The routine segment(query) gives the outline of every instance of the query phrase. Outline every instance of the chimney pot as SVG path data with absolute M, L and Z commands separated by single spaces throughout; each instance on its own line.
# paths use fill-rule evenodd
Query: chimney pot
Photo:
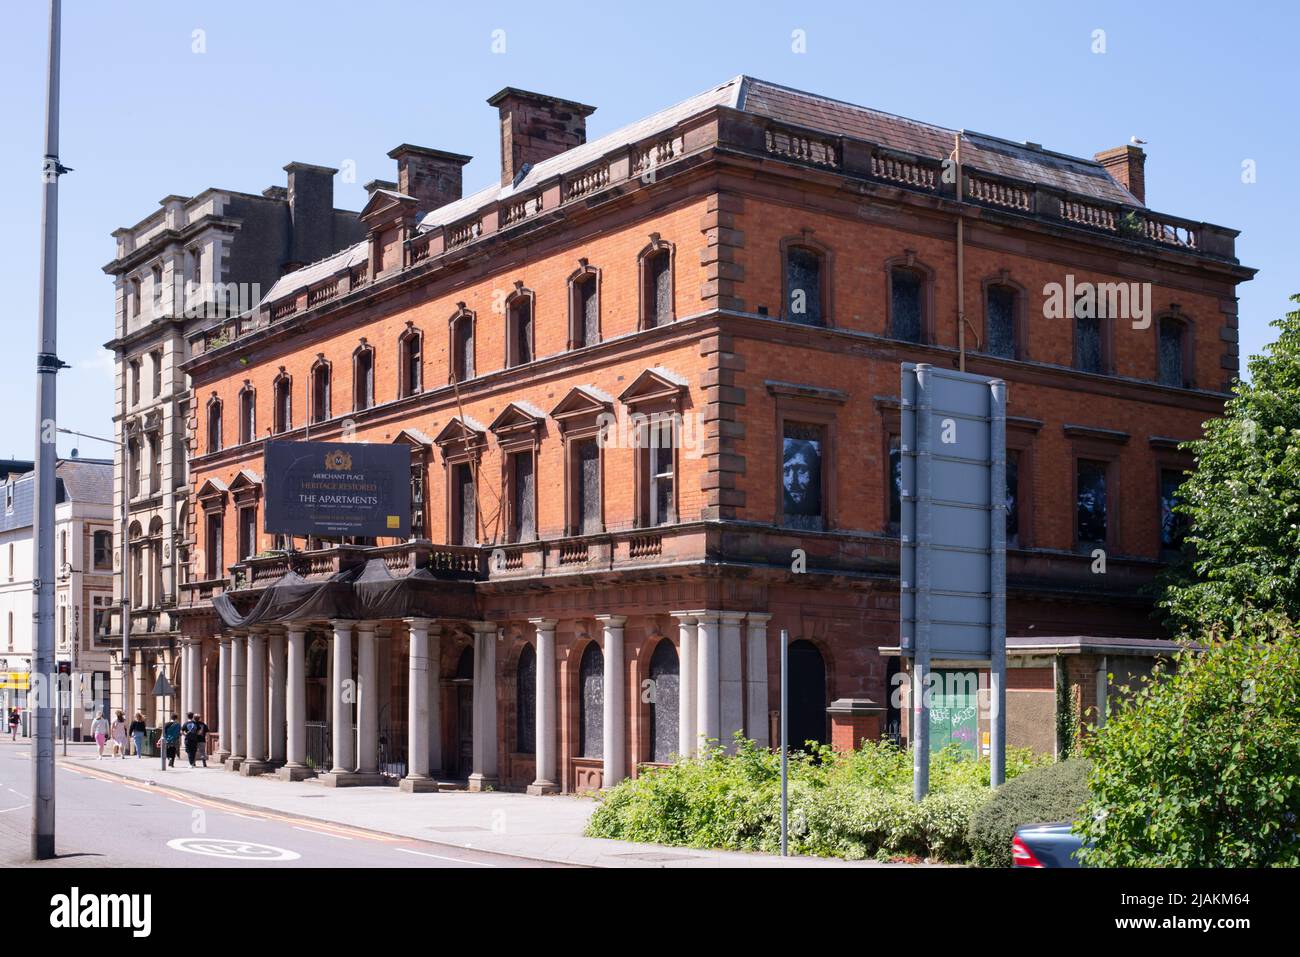
M 501 125 L 501 183 L 503 187 L 512 185 L 525 165 L 534 165 L 586 142 L 585 120 L 596 108 L 588 105 L 543 94 L 507 87 L 488 99 L 487 104 L 498 107 Z

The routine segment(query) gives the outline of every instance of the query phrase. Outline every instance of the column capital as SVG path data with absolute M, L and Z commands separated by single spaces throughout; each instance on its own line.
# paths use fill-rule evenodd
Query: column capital
M 718 610 L 706 609 L 695 613 L 694 616 L 700 624 L 708 623 L 717 624 L 724 613 Z
M 477 634 L 496 634 L 499 625 L 494 621 L 484 621 L 475 621 L 469 623 L 472 630 Z
M 558 623 L 558 619 L 550 618 L 530 618 L 526 620 L 539 631 L 554 631 Z
M 746 617 L 749 622 L 757 624 L 765 624 L 770 621 L 774 616 L 770 613 L 754 612 L 749 612 Z
M 343 629 L 350 630 L 358 623 L 354 620 L 346 619 L 330 619 L 330 625 L 335 630 Z
M 423 617 L 410 617 L 402 620 L 411 628 L 421 628 L 427 633 L 440 633 L 441 627 L 435 619 Z
M 671 617 L 677 618 L 687 624 L 695 624 L 700 617 L 709 613 L 701 608 L 694 610 L 685 610 L 673 611 L 669 613 Z
M 229 635 L 217 635 L 216 640 L 220 646 L 228 646 L 233 638 Z
M 371 620 L 355 621 L 355 627 L 358 632 L 362 634 L 375 634 L 378 628 L 379 622 Z
M 595 620 L 602 623 L 607 627 L 618 628 L 622 628 L 627 620 L 627 616 L 619 615 L 595 615 Z
M 306 622 L 287 622 L 284 627 L 286 634 L 292 634 L 305 635 L 308 626 Z
M 719 617 L 723 620 L 730 623 L 738 623 L 745 620 L 747 613 L 743 612 L 727 611 L 718 612 Z

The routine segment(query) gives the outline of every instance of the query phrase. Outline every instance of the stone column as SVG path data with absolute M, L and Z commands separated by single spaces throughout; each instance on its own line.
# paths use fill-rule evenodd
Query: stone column
M 611 788 L 627 776 L 625 730 L 625 700 L 626 676 L 624 672 L 623 628 L 626 616 L 597 615 L 596 620 L 602 623 L 604 632 L 603 652 L 604 664 L 603 763 L 602 788 Z
M 401 791 L 413 793 L 437 791 L 437 781 L 429 776 L 429 735 L 430 725 L 429 702 L 429 657 L 428 618 L 406 619 L 409 630 L 408 668 L 408 762 L 407 773 L 398 786 Z
M 287 715 L 286 719 L 287 763 L 277 772 L 280 779 L 292 781 L 305 779 L 312 773 L 306 764 L 306 698 L 305 675 L 306 634 L 304 625 L 300 623 L 290 623 L 287 628 L 287 660 L 286 664 L 287 682 Z
M 268 636 L 268 687 L 269 691 L 268 756 L 270 763 L 277 767 L 284 765 L 286 760 L 286 638 L 284 632 L 277 629 Z
M 690 757 L 696 754 L 698 746 L 697 721 L 698 715 L 697 692 L 697 647 L 698 613 L 682 611 L 672 613 L 679 623 L 679 739 L 678 752 L 680 757 Z
M 219 640 L 219 669 L 217 707 L 219 749 L 215 759 L 223 765 L 231 755 L 231 716 L 229 707 L 231 692 L 231 640 L 229 636 L 220 636 Z
M 707 611 L 698 616 L 697 647 L 697 708 L 696 729 L 700 742 L 700 747 L 717 747 L 720 743 L 719 627 L 719 613 Z
M 192 710 L 197 714 L 204 715 L 206 706 L 203 691 L 203 644 L 201 638 L 192 639 L 190 673 L 190 698 L 186 710 Z
M 767 623 L 772 618 L 771 614 L 754 612 L 747 615 L 746 678 L 746 735 L 760 747 L 770 747 L 768 693 L 769 688 L 768 666 Z
M 246 744 L 245 709 L 247 701 L 245 671 L 247 664 L 247 637 L 239 635 L 232 637 L 230 663 L 230 703 L 229 707 L 231 732 L 230 747 L 231 752 L 226 763 L 226 769 L 237 772 L 244 761 L 247 749 Z
M 191 671 L 192 657 L 191 648 L 193 639 L 182 637 L 179 641 L 181 657 L 181 675 L 180 686 L 177 693 L 178 712 L 182 714 L 194 711 L 194 706 L 191 696 Z M 111 715 L 104 716 L 111 719 Z
M 337 784 L 342 776 L 351 775 L 355 772 L 355 762 L 352 720 L 354 689 L 352 685 L 352 621 L 334 620 L 333 625 L 331 700 L 333 709 L 332 750 L 333 765 L 330 772 L 322 780 L 327 784 Z
M 241 775 L 250 776 L 265 773 L 271 769 L 267 757 L 267 670 L 266 635 L 262 630 L 250 631 L 247 641 L 247 744 L 246 759 L 239 770 Z
M 528 794 L 542 794 L 558 792 L 556 760 L 556 743 L 557 711 L 555 661 L 555 632 L 557 623 L 555 619 L 536 618 L 528 620 L 535 626 L 536 648 L 535 765 L 535 780 L 527 788 Z
M 357 657 L 358 683 L 358 773 L 378 777 L 378 740 L 379 688 L 375 622 L 359 622 L 357 626 L 358 653 Z
M 496 642 L 496 625 L 493 621 L 473 622 L 475 634 L 475 673 L 473 691 L 473 769 L 468 781 L 469 791 L 482 791 L 496 786 L 498 782 L 497 761 L 498 748 L 497 733 Z
M 428 748 L 428 774 L 436 780 L 444 773 L 443 756 L 441 686 L 441 644 L 440 639 L 441 625 L 434 623 L 427 625 L 428 641 L 428 666 L 427 671 L 429 723 Z
M 743 681 L 742 660 L 741 625 L 745 618 L 745 612 L 722 612 L 719 647 L 720 719 L 720 729 L 721 741 L 729 753 L 735 753 L 735 733 L 744 731 L 745 705 L 745 690 Z

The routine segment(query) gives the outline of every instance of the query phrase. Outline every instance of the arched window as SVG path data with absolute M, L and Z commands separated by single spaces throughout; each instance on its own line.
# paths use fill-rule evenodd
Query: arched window
M 311 422 L 316 423 L 327 421 L 331 416 L 331 370 L 329 364 L 322 359 L 318 359 L 311 372 Z
M 601 340 L 600 317 L 600 278 L 598 270 L 588 264 L 587 260 L 582 259 L 578 270 L 569 279 L 569 314 L 569 348 L 579 348 L 596 344 Z
M 1182 320 L 1171 316 L 1160 318 L 1158 334 L 1158 382 L 1163 385 L 1178 387 L 1186 387 L 1189 383 L 1186 366 L 1186 344 L 1187 336 L 1185 324 Z
M 919 343 L 925 340 L 925 332 L 928 288 L 925 275 L 920 269 L 905 265 L 894 265 L 889 268 L 889 300 L 890 334 L 893 338 Z
M 157 607 L 161 602 L 163 591 L 163 523 L 161 517 L 155 516 L 151 522 L 149 532 L 150 570 L 150 604 Z
M 674 318 L 673 256 L 674 248 L 661 240 L 657 234 L 652 234 L 650 244 L 639 256 L 641 293 L 640 300 L 640 328 L 652 328 L 670 323 Z
M 792 749 L 802 749 L 807 741 L 827 743 L 826 667 L 821 654 L 812 642 L 800 639 L 790 643 L 788 650 L 788 697 L 790 712 L 788 722 L 789 743 Z
M 525 645 L 519 657 L 516 678 L 516 752 L 528 754 L 535 753 L 536 745 L 536 671 L 537 663 L 535 651 L 531 645 Z
M 588 758 L 603 758 L 604 676 L 604 662 L 602 649 L 594 641 L 589 643 L 583 654 L 580 664 L 579 698 L 579 755 Z
M 222 404 L 220 400 L 215 398 L 209 401 L 207 408 L 207 451 L 211 453 L 220 451 L 222 447 Z M 138 462 L 138 453 L 133 458 Z
M 128 531 L 129 547 L 128 545 L 130 567 L 128 572 L 130 576 L 131 594 L 131 607 L 136 609 L 144 606 L 144 543 L 142 535 L 142 529 L 138 522 L 132 522 Z
M 985 334 L 984 351 L 988 354 L 1005 358 L 1015 358 L 1018 353 L 1017 330 L 1020 302 L 1017 290 L 1012 286 L 1000 283 L 989 283 L 985 289 Z
M 518 285 L 516 293 L 507 300 L 506 306 L 507 318 L 506 341 L 506 366 L 512 367 L 533 361 L 535 356 L 533 294 Z
M 362 345 L 354 352 L 353 362 L 354 411 L 361 411 L 371 408 L 374 403 L 374 350 L 366 345 L 363 338 Z
M 451 327 L 452 381 L 462 382 L 475 377 L 475 342 L 474 315 L 461 305 L 460 311 L 451 319 Z
M 132 499 L 140 494 L 141 466 L 140 443 L 138 437 L 133 437 L 128 440 L 127 447 L 127 455 L 130 461 L 129 476 L 129 492 Z M 219 449 L 220 437 L 219 410 L 216 433 L 217 437 L 217 447 L 213 448 L 211 430 L 212 426 L 211 415 L 211 409 L 209 409 L 209 451 L 215 451 Z
M 408 324 L 407 330 L 399 340 L 399 367 L 401 396 L 406 397 L 416 395 L 422 391 L 423 375 L 422 333 Z
M 256 437 L 256 421 L 255 390 L 246 382 L 239 394 L 239 440 L 241 444 L 252 442 Z
M 821 326 L 826 324 L 826 279 L 825 258 L 821 251 L 803 243 L 791 243 L 784 246 L 784 292 L 783 317 L 788 320 L 808 325 Z
M 649 673 L 652 689 L 650 717 L 651 761 L 663 763 L 668 762 L 679 749 L 679 659 L 676 649 L 670 640 L 662 639 L 655 648 L 650 662 Z
M 292 379 L 285 373 L 282 366 L 280 373 L 274 381 L 273 390 L 273 430 L 275 434 L 279 434 L 290 431 L 292 427 Z

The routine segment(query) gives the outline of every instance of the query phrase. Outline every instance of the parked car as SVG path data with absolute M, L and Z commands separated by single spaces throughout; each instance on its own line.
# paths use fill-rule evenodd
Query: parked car
M 1080 837 L 1071 833 L 1071 823 L 1067 822 L 1022 825 L 1016 829 L 1012 842 L 1012 858 L 1014 867 L 1047 868 L 1076 868 L 1082 866 L 1076 856 L 1083 844 Z

